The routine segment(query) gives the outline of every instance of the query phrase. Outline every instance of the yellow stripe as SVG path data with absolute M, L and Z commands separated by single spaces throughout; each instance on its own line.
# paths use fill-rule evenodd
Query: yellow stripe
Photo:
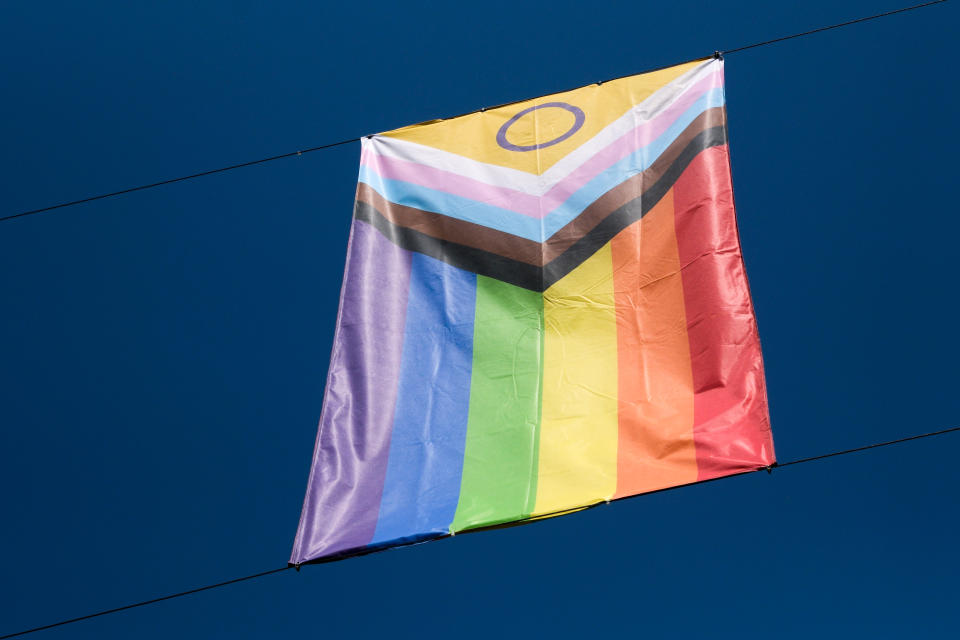
M 638 75 L 534 99 L 447 120 L 437 120 L 405 127 L 381 134 L 441 149 L 479 161 L 516 169 L 539 175 L 657 90 L 704 61 L 696 61 L 645 74 Z M 518 152 L 505 149 L 496 144 L 496 136 L 501 126 L 522 110 L 549 102 L 564 102 L 579 107 L 587 114 L 583 127 L 569 138 L 557 144 L 530 152 Z M 525 145 L 549 141 L 569 130 L 575 120 L 569 112 L 558 108 L 544 108 L 525 115 L 508 128 L 508 140 L 514 144 Z
M 608 244 L 579 267 L 544 292 L 545 321 L 543 399 L 539 455 L 539 475 L 535 516 L 590 504 L 609 499 L 616 491 L 618 430 L 617 329 L 611 246 Z

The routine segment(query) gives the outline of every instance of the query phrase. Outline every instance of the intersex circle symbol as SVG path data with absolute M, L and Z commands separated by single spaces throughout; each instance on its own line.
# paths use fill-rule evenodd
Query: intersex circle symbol
M 524 109 L 508 120 L 499 130 L 496 137 L 497 142 L 502 148 L 512 151 L 522 152 L 536 150 L 557 144 L 573 136 L 583 125 L 585 121 L 585 115 L 582 109 L 573 105 L 562 102 L 549 102 Z M 507 140 L 506 134 L 510 127 L 526 114 L 545 108 L 560 108 L 572 113 L 575 119 L 572 128 L 553 140 L 533 145 L 514 145 Z

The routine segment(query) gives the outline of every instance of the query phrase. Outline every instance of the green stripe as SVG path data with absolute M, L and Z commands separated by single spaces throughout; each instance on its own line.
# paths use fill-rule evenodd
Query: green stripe
M 543 387 L 544 371 L 543 367 L 544 355 L 545 322 L 544 301 L 542 292 L 539 299 L 539 342 L 538 347 L 539 361 L 537 387 L 537 416 L 536 420 L 537 432 L 534 440 L 533 461 L 531 472 L 532 481 L 530 487 L 523 517 L 527 517 L 534 512 L 537 498 L 537 487 L 539 475 L 539 460 L 540 426 L 542 422 L 543 398 Z
M 474 333 L 473 366 L 465 453 L 459 502 L 451 529 L 455 532 L 476 527 L 503 523 L 527 517 L 535 507 L 542 376 L 543 294 L 478 275 Z

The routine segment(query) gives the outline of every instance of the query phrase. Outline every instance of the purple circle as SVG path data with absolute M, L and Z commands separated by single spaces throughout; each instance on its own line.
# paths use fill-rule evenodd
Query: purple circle
M 563 102 L 551 102 L 527 108 L 521 111 L 508 120 L 499 130 L 496 137 L 498 145 L 507 150 L 522 152 L 536 150 L 557 144 L 571 137 L 582 127 L 585 121 L 585 114 L 581 108 Z M 507 140 L 506 135 L 509 128 L 523 116 L 536 110 L 549 107 L 561 108 L 573 114 L 575 118 L 573 126 L 561 136 L 546 142 L 533 145 L 514 145 Z

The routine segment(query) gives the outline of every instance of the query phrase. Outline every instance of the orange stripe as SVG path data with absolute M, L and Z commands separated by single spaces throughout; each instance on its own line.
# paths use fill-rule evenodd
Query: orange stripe
M 673 194 L 672 189 L 643 219 L 627 228 L 612 240 L 612 249 L 618 341 L 619 436 L 617 497 L 636 494 L 697 480 L 697 461 L 693 435 L 694 407 L 693 382 L 677 241 L 675 232 Z

